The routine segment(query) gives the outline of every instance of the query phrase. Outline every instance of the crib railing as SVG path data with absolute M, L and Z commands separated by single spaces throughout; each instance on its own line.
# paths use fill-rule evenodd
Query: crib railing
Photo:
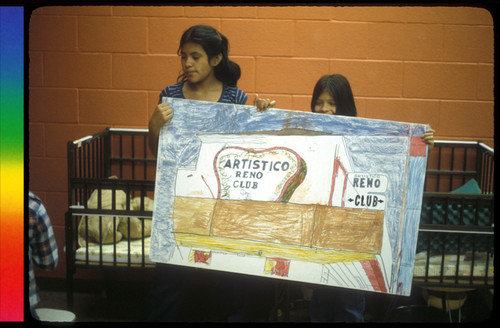
M 464 287 L 493 286 L 494 234 L 494 151 L 482 142 L 435 141 L 435 149 L 429 153 L 428 165 L 417 248 L 417 256 L 425 253 L 425 274 L 414 278 L 414 283 L 425 286 Z M 465 193 L 451 192 L 473 179 L 476 181 L 479 189 L 473 193 Z M 438 274 L 434 272 L 436 267 Z

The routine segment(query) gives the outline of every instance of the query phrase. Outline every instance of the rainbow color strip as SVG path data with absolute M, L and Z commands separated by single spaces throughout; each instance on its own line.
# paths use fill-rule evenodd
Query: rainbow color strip
M 0 321 L 24 321 L 24 183 L 24 39 L 24 9 L 20 7 L 0 7 Z

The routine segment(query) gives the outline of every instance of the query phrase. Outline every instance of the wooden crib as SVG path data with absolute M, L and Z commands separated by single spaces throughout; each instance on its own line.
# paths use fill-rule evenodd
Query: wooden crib
M 68 164 L 68 208 L 65 225 L 66 231 L 67 299 L 69 308 L 73 307 L 73 275 L 78 268 L 113 269 L 153 268 L 155 264 L 149 260 L 149 238 L 151 230 L 152 208 L 156 168 L 156 158 L 148 151 L 147 130 L 108 128 L 100 133 L 67 143 Z

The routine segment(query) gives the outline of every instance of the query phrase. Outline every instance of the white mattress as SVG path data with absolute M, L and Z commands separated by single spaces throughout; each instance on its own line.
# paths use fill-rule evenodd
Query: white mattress
M 488 277 L 494 278 L 494 257 L 486 258 L 486 256 L 475 258 L 473 273 L 474 277 L 485 277 L 487 260 L 488 262 Z M 427 252 L 425 251 L 416 254 L 413 277 L 425 277 L 427 256 Z M 443 277 L 456 277 L 457 255 L 445 255 L 445 259 L 443 267 Z M 428 277 L 441 277 L 441 267 L 442 255 L 431 256 L 429 266 Z M 462 254 L 459 259 L 459 269 L 458 276 L 469 277 L 471 274 L 472 262 L 464 256 Z
M 142 239 L 130 240 L 130 263 L 142 263 Z M 129 244 L 129 240 L 122 240 L 116 244 L 116 263 L 128 263 Z M 106 245 L 102 245 L 102 262 L 113 263 L 114 261 L 114 244 L 108 244 Z M 88 261 L 95 262 L 100 262 L 100 257 L 101 247 L 98 245 L 88 246 Z M 87 261 L 87 247 L 80 247 L 76 252 L 76 260 Z M 150 241 L 150 237 L 146 237 L 144 240 L 144 251 L 146 255 L 145 263 L 155 263 L 149 260 Z

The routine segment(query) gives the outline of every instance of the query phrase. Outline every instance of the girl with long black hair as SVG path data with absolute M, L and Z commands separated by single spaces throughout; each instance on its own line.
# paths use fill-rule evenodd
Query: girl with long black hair
M 247 94 L 237 87 L 237 82 L 241 75 L 241 70 L 238 64 L 229 59 L 229 43 L 227 38 L 213 27 L 206 25 L 197 25 L 189 28 L 182 35 L 177 53 L 181 58 L 182 72 L 178 78 L 178 82 L 163 89 L 159 97 L 159 102 L 153 113 L 149 123 L 149 147 L 153 153 L 157 154 L 158 140 L 161 127 L 172 118 L 173 113 L 172 109 L 168 103 L 162 103 L 162 97 L 181 98 L 195 100 L 239 104 L 246 104 L 248 99 Z M 260 112 L 274 106 L 275 102 L 268 99 L 259 99 L 257 95 L 253 103 Z
M 153 154 L 157 154 L 158 142 L 160 131 L 164 124 L 172 118 L 173 112 L 168 102 L 162 103 L 162 97 L 181 98 L 195 100 L 237 104 L 247 104 L 248 96 L 236 86 L 241 74 L 240 66 L 228 58 L 229 44 L 227 38 L 213 27 L 206 25 L 195 25 L 186 30 L 181 37 L 178 52 L 181 59 L 182 71 L 175 84 L 170 85 L 161 91 L 158 104 L 153 113 L 149 123 L 149 146 Z M 182 316 L 187 307 L 182 305 L 189 301 L 189 297 L 198 286 L 193 287 L 192 282 L 198 280 L 206 280 L 214 282 L 214 288 L 211 289 L 212 305 L 216 304 L 223 308 L 220 312 L 225 312 L 227 316 L 226 320 L 246 321 L 250 312 L 255 306 L 255 294 L 261 295 L 258 288 L 254 288 L 255 284 L 262 285 L 253 279 L 248 279 L 227 273 L 215 273 L 196 271 L 191 268 L 161 263 L 157 263 L 153 282 L 145 307 L 145 321 L 176 321 L 183 320 Z M 257 95 L 253 101 L 259 112 L 274 106 L 275 102 L 268 99 L 259 99 Z M 203 295 L 195 292 L 193 297 L 197 298 Z M 259 302 L 264 303 L 261 298 Z

